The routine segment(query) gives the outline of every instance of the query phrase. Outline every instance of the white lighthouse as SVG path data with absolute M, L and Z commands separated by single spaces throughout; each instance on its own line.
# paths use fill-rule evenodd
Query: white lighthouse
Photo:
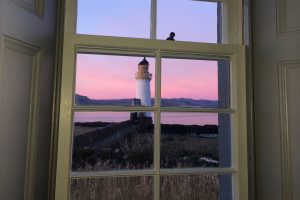
M 138 70 L 135 75 L 136 83 L 136 99 L 140 99 L 141 103 L 141 106 L 151 106 L 151 97 L 150 82 L 152 78 L 152 74 L 149 73 L 148 68 L 149 70 L 149 65 L 148 61 L 144 58 L 138 65 Z M 151 113 L 150 112 L 146 112 L 148 113 L 145 113 L 147 117 L 151 117 Z

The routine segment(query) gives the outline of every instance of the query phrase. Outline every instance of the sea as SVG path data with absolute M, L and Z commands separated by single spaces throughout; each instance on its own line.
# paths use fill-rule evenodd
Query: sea
M 194 125 L 218 125 L 218 114 L 216 113 L 199 113 L 189 112 L 191 113 L 183 112 L 162 112 L 161 115 L 161 123 L 164 124 L 171 124 Z M 129 119 L 130 119 L 130 112 L 77 112 L 75 113 L 74 114 L 74 122 L 94 122 L 98 121 L 107 122 L 118 122 L 125 121 Z M 154 113 L 152 112 L 151 114 L 154 119 Z

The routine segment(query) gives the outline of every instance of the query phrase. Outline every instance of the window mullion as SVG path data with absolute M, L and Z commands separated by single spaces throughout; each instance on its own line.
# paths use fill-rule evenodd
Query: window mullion
M 160 175 L 155 175 L 154 178 L 154 193 L 153 197 L 155 197 L 152 199 L 156 200 L 159 200 L 160 198 Z
M 156 31 L 157 25 L 157 0 L 151 0 L 151 26 L 150 35 L 150 39 L 156 39 L 156 35 L 157 29 Z
M 155 71 L 156 74 L 155 75 L 156 78 L 155 83 L 155 106 L 159 108 L 160 108 L 161 104 L 161 73 L 161 57 L 162 55 L 161 50 L 157 50 L 156 53 Z
M 155 105 L 158 109 L 156 113 L 155 112 L 155 117 L 154 146 L 154 166 L 156 173 L 154 177 L 154 200 L 159 200 L 160 198 L 160 147 L 161 135 L 160 130 L 161 132 L 160 125 L 160 116 L 161 96 L 161 50 L 157 50 L 156 54 L 155 73 L 156 80 L 155 81 Z

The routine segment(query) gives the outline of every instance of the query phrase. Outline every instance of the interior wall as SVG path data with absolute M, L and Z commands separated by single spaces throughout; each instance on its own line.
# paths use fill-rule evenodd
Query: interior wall
M 49 172 L 49 162 L 52 119 L 51 120 L 52 107 L 53 77 L 55 62 L 56 24 L 57 0 L 0 0 L 0 99 L 0 158 L 1 162 L 0 169 L 0 199 L 11 200 L 23 199 L 34 200 L 46 200 L 47 196 Z
M 299 108 L 300 97 L 300 2 L 296 0 L 253 0 L 252 18 L 253 22 L 253 85 L 255 141 L 256 199 L 261 200 L 269 199 L 276 200 L 295 200 L 300 199 L 299 181 L 300 179 L 300 164 L 299 160 L 300 148 L 300 106 Z

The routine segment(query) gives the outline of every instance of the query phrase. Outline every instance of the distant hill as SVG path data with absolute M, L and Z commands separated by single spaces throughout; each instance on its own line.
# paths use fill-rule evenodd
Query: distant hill
M 161 104 L 162 106 L 171 107 L 175 106 L 188 107 L 218 107 L 218 101 L 207 100 L 203 100 L 203 99 L 198 100 L 187 98 L 173 98 L 171 99 L 163 99 L 161 100 Z M 78 105 L 91 105 L 112 106 L 130 106 L 132 103 L 132 99 L 111 99 L 101 100 L 91 99 L 86 96 L 81 96 L 83 95 L 76 94 L 75 99 L 75 103 Z M 154 99 L 152 99 L 152 105 L 154 105 Z

